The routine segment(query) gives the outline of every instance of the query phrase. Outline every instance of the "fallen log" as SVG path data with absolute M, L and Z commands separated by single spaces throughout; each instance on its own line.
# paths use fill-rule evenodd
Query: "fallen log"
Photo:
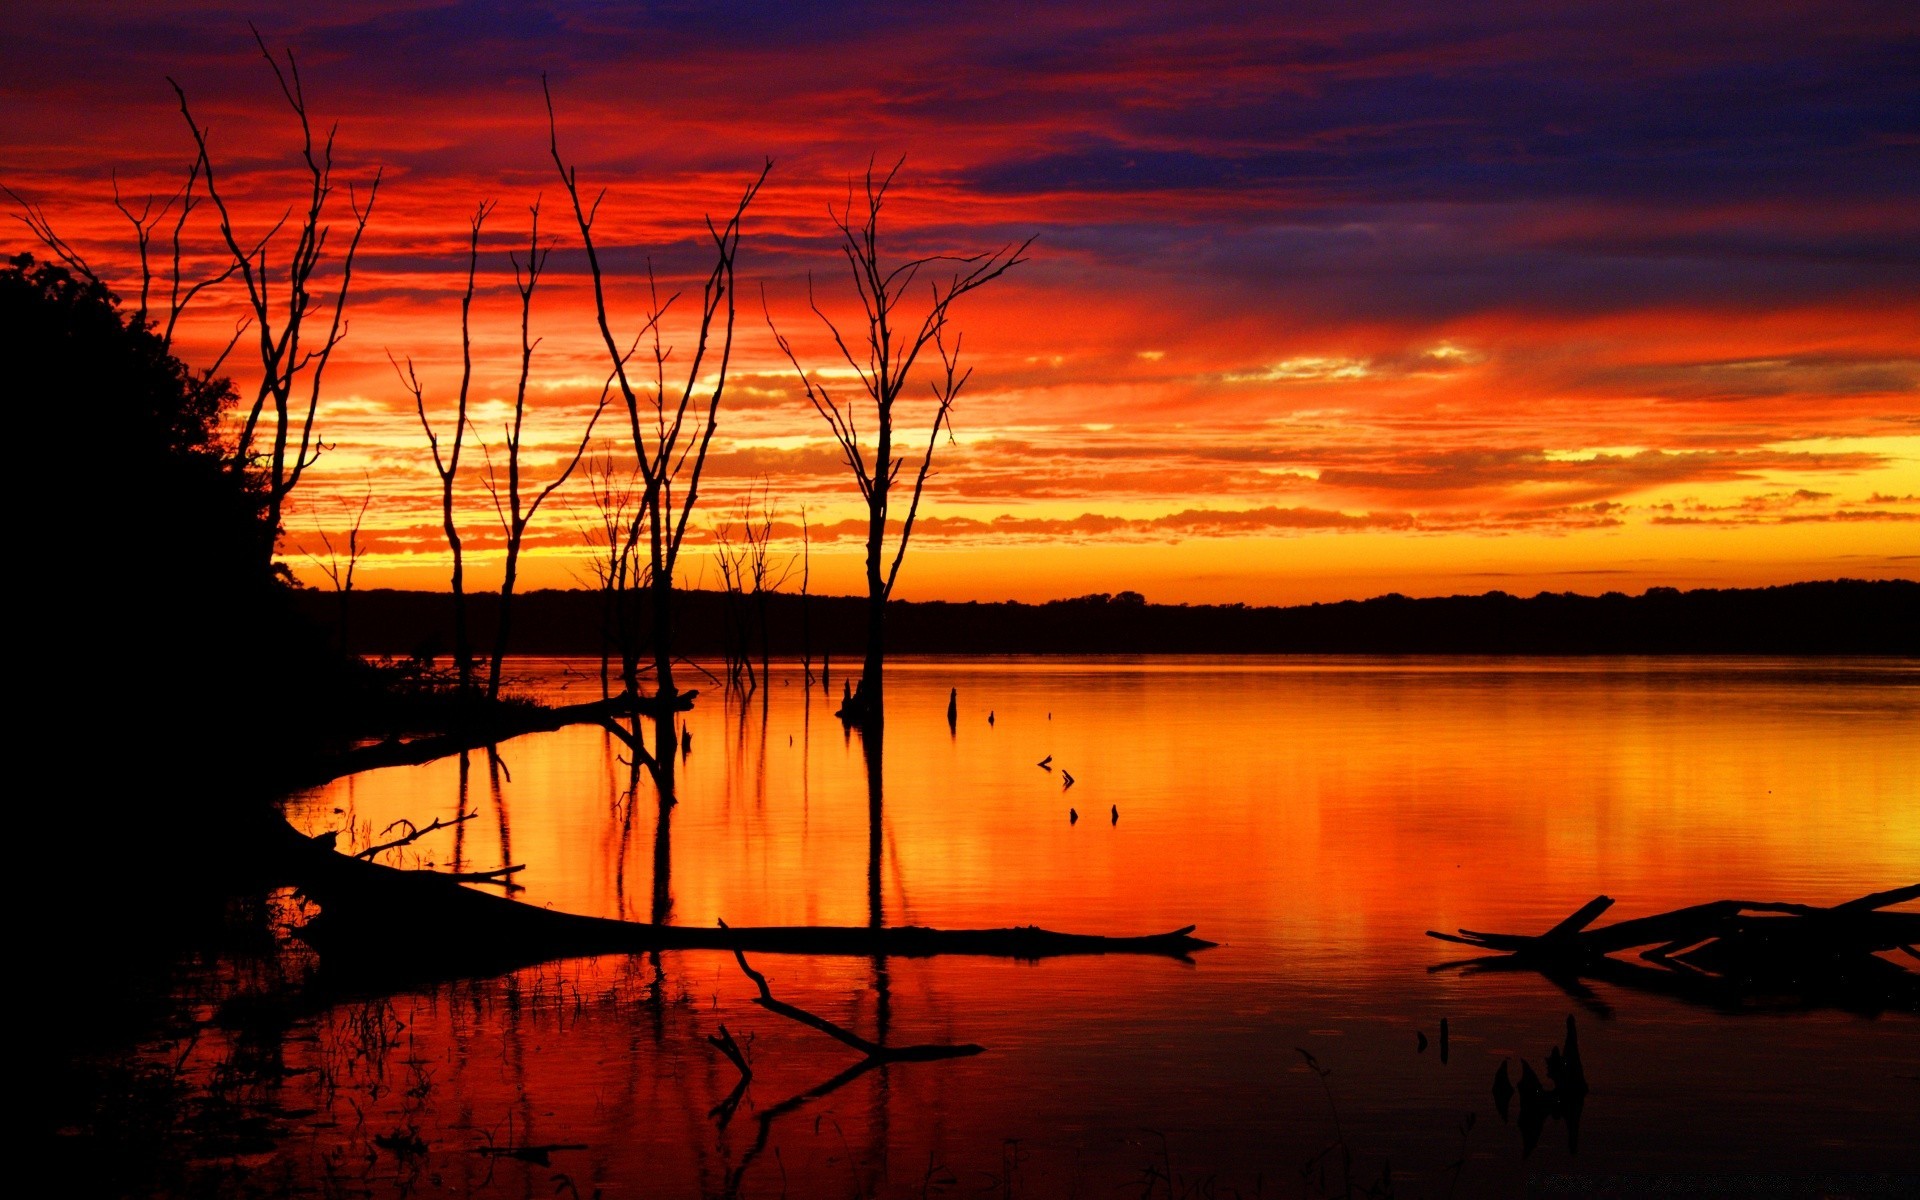
M 958 953 L 1034 960 L 1063 955 L 1116 954 L 1154 955 L 1181 959 L 1215 944 L 1193 936 L 1193 925 L 1155 935 L 1114 937 L 1060 932 L 1032 926 L 951 930 L 912 926 L 795 926 L 704 928 L 633 922 L 561 912 L 477 891 L 440 872 L 401 870 L 342 854 L 284 824 L 281 871 L 286 881 L 319 906 L 322 913 L 296 933 L 323 954 L 364 958 L 362 966 L 422 969 L 431 964 L 507 965 L 585 955 L 682 950 L 717 950 L 861 956 L 881 954 L 908 957 Z
M 289 788 L 315 787 L 347 775 L 384 767 L 421 765 L 466 751 L 477 750 L 526 734 L 556 731 L 577 724 L 608 728 L 615 716 L 645 715 L 661 706 L 657 703 L 624 695 L 602 700 L 554 707 L 501 705 L 476 716 L 460 729 L 403 740 L 397 737 L 342 752 L 311 764 L 286 782 Z M 650 770 L 654 767 L 650 754 L 613 725 Z M 689 706 L 695 693 L 683 693 L 672 707 L 675 712 Z
M 1802 935 L 1841 944 L 1887 951 L 1920 937 L 1920 913 L 1885 913 L 1881 909 L 1920 898 L 1920 883 L 1872 894 L 1828 908 L 1796 904 L 1725 899 L 1590 929 L 1586 927 L 1614 901 L 1599 896 L 1542 936 L 1459 930 L 1457 935 L 1428 930 L 1428 936 L 1442 940 L 1529 955 L 1574 959 L 1647 946 L 1686 947 L 1739 932 Z M 1784 918 L 1803 918 L 1804 924 Z
M 1890 1007 L 1920 1012 L 1920 977 L 1880 955 L 1909 947 L 1920 938 L 1920 912 L 1888 912 L 1891 906 L 1920 899 L 1920 883 L 1869 894 L 1831 907 L 1726 899 L 1592 928 L 1588 927 L 1613 901 L 1599 896 L 1541 936 L 1461 930 L 1453 934 L 1427 930 L 1429 937 L 1501 953 L 1452 965 L 1469 970 L 1535 969 L 1571 991 L 1581 977 L 1670 993 L 1721 1007 L 1738 1007 L 1751 996 L 1786 996 L 1868 1012 Z M 1645 965 L 1625 963 L 1610 955 L 1638 948 Z

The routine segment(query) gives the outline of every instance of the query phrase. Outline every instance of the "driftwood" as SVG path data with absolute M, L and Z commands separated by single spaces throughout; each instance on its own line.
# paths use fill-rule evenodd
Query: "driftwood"
M 1870 894 L 1832 907 L 1726 899 L 1590 929 L 1591 924 L 1614 903 L 1610 897 L 1598 896 L 1541 936 L 1460 929 L 1456 935 L 1428 930 L 1428 937 L 1502 953 L 1443 966 L 1473 971 L 1535 969 L 1599 1012 L 1606 1009 L 1579 981 L 1589 978 L 1734 1008 L 1755 997 L 1771 997 L 1873 1012 L 1887 1008 L 1920 1011 L 1920 977 L 1884 955 L 1895 950 L 1920 960 L 1920 912 L 1884 910 L 1920 899 L 1920 883 Z M 1611 957 L 1638 948 L 1641 964 Z
M 443 872 L 402 870 L 345 855 L 282 824 L 281 873 L 288 882 L 317 904 L 322 912 L 298 933 L 326 956 L 348 959 L 363 951 L 366 966 L 397 965 L 416 971 L 512 965 L 585 955 L 701 949 L 810 954 L 924 956 L 938 954 L 970 954 L 1035 959 L 1057 956 L 1114 953 L 1156 955 L 1180 959 L 1215 944 L 1193 936 L 1192 925 L 1154 936 L 1114 937 L 1059 932 L 1033 927 L 947 930 L 913 926 L 801 926 L 702 928 L 633 922 L 559 912 L 466 888 Z M 402 953 L 396 954 L 391 941 L 396 927 L 417 931 Z

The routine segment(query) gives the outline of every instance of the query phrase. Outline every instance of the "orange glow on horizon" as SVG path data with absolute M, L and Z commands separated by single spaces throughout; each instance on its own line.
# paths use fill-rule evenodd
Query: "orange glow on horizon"
M 1039 599 L 1132 588 L 1157 601 L 1301 602 L 1371 595 L 1777 584 L 1812 577 L 1913 578 L 1920 565 L 1920 306 L 1901 247 L 1920 237 L 1914 213 L 1878 175 L 1841 185 L 1788 149 L 1774 152 L 1789 184 L 1705 184 L 1689 169 L 1639 185 L 1581 166 L 1550 186 L 1475 132 L 1500 106 L 1463 93 L 1457 135 L 1354 116 L 1404 86 L 1409 121 L 1468 68 L 1519 77 L 1560 52 L 1544 41 L 1363 51 L 1362 30 L 1345 21 L 1309 22 L 1296 36 L 1352 50 L 1323 63 L 1261 28 L 1238 40 L 1167 30 L 1012 72 L 998 62 L 909 104 L 902 81 L 977 51 L 981 32 L 952 16 L 947 39 L 855 41 L 848 53 L 879 68 L 862 84 L 825 82 L 777 38 L 748 35 L 671 57 L 618 39 L 590 50 L 580 29 L 537 46 L 553 73 L 562 142 L 589 193 L 609 189 L 596 226 L 620 337 L 638 330 L 650 260 L 669 289 L 699 289 L 701 215 L 727 208 L 764 153 L 777 165 L 746 223 L 734 365 L 682 580 L 713 583 L 705 541 L 763 483 L 784 530 L 812 525 L 816 592 L 860 591 L 859 496 L 765 329 L 760 296 L 811 366 L 838 362 L 806 300 L 809 275 L 828 310 L 845 317 L 854 301 L 825 214 L 872 155 L 908 157 L 884 230 L 896 255 L 981 250 L 1037 234 L 1033 260 L 958 309 L 974 377 L 939 455 L 899 594 L 906 598 Z M 372 41 L 346 51 L 320 26 L 267 32 L 299 48 L 316 117 L 339 121 L 339 204 L 381 164 L 386 174 L 318 422 L 329 448 L 294 495 L 283 558 L 306 583 L 327 586 L 310 559 L 374 489 L 356 587 L 445 588 L 448 564 L 426 442 L 386 355 L 412 356 L 442 421 L 458 375 L 464 219 L 482 197 L 501 202 L 486 234 L 475 314 L 474 435 L 497 454 L 517 370 L 517 303 L 508 262 L 536 196 L 558 247 L 535 306 L 527 471 L 542 483 L 571 450 L 607 373 L 577 243 L 547 153 L 537 77 L 491 61 L 472 78 L 412 77 Z M 114 42 L 112 84 L 89 90 L 41 65 L 13 86 L 0 134 L 10 188 L 45 208 L 63 234 L 130 297 L 136 269 L 108 176 L 131 198 L 176 188 L 189 143 L 161 76 L 177 75 L 206 123 L 240 227 L 264 231 L 295 188 L 293 126 L 245 34 L 184 12 L 178 52 Z M 588 489 L 576 478 L 543 509 L 528 538 L 522 588 L 583 586 Z M 478 446 L 459 486 L 473 587 L 498 579 L 501 537 Z M 179 346 L 190 363 L 207 361 L 243 314 L 238 289 L 217 288 L 191 311 Z M 1284 166 L 1326 140 L 1392 144 L 1402 159 L 1370 169 L 1359 147 L 1318 173 Z M 1739 70 L 1741 45 L 1701 46 L 1661 71 Z M 202 210 L 185 235 L 189 275 L 217 260 L 215 228 Z M 29 31 L 51 63 L 80 43 L 42 20 Z M 1197 117 L 1251 107 L 1270 123 L 1225 133 Z M 1643 148 L 1620 133 L 1591 152 L 1641 164 Z M 244 343 L 227 365 L 245 395 L 251 385 Z M 639 97 L 622 81 L 643 61 L 654 83 Z M 684 295 L 668 340 L 690 339 Z M 616 451 L 621 419 L 601 426 Z

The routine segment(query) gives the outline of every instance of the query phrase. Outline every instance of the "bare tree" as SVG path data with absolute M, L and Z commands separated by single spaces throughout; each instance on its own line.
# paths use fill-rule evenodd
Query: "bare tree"
M 638 645 L 630 600 L 636 581 L 635 538 L 638 529 L 634 510 L 639 474 L 636 468 L 620 471 L 610 445 L 602 453 L 588 456 L 586 472 L 594 509 L 593 522 L 580 521 L 583 538 L 594 551 L 590 569 L 602 598 L 601 675 L 603 699 L 610 696 L 610 655 L 617 649 L 621 658 L 621 676 L 628 691 L 637 694 Z
M 147 195 L 138 214 L 120 193 L 117 173 L 113 180 L 113 203 L 133 228 L 140 265 L 139 317 L 151 327 L 155 324 L 151 315 L 150 300 L 154 277 L 150 252 L 153 233 L 170 212 L 177 210 L 171 231 L 171 263 L 168 317 L 161 331 L 162 348 L 170 351 L 176 326 L 184 310 L 205 289 L 223 282 L 239 270 L 240 262 L 230 259 L 221 271 L 187 285 L 182 267 L 182 241 L 187 220 L 202 201 L 193 194 L 202 166 L 197 158 L 189 167 L 186 181 L 154 211 L 157 195 Z M 218 356 L 210 372 L 217 371 L 251 321 L 243 317 L 225 350 Z
M 732 523 L 726 523 L 714 529 L 715 558 L 721 577 L 723 601 L 723 653 L 728 687 L 745 697 L 750 695 L 756 686 L 747 631 L 746 606 L 747 569 L 746 550 L 735 541 Z
M 742 218 L 773 167 L 770 159 L 745 189 L 731 217 L 717 229 L 710 218 L 705 224 L 716 255 L 703 289 L 695 347 L 687 362 L 684 382 L 670 388 L 665 371 L 670 353 L 661 343 L 660 324 L 677 295 L 662 303 L 655 292 L 648 317 L 631 345 L 650 331 L 654 338 L 655 378 L 651 387 L 631 377 L 627 363 L 632 350 L 622 353 L 610 323 L 603 268 L 591 233 L 603 192 L 589 203 L 583 202 L 575 171 L 561 157 L 551 92 L 543 78 L 549 122 L 551 156 L 569 196 L 591 274 L 597 322 L 629 420 L 629 430 L 641 477 L 642 495 L 635 522 L 647 524 L 647 575 L 651 601 L 652 645 L 659 712 L 685 707 L 672 679 L 672 600 L 674 571 L 694 506 L 724 391 L 731 355 L 735 320 L 734 279 Z M 702 371 L 713 370 L 712 384 L 703 385 Z M 706 386 L 704 409 L 695 403 Z M 680 488 L 677 509 L 673 492 Z
M 343 654 L 350 653 L 350 604 L 357 564 L 366 549 L 361 534 L 364 518 L 370 506 L 373 490 L 370 476 L 363 475 L 365 486 L 359 507 L 353 514 L 347 530 L 344 546 L 338 546 L 315 517 L 315 531 L 326 553 L 325 559 L 309 551 L 305 551 L 306 556 L 331 582 L 338 600 L 337 636 L 340 650 Z
M 957 300 L 1023 262 L 1033 240 L 966 257 L 939 255 L 909 259 L 889 268 L 883 263 L 878 241 L 882 206 L 900 164 L 883 175 L 877 178 L 870 164 L 864 179 L 864 212 L 856 219 L 851 188 L 846 206 L 837 213 L 829 210 L 863 307 L 866 327 L 857 354 L 838 325 L 815 302 L 809 280 L 809 304 L 831 335 L 841 356 L 862 384 L 865 397 L 838 398 L 818 373 L 809 374 L 767 313 L 768 326 L 796 372 L 810 402 L 830 428 L 868 508 L 867 554 L 868 626 L 864 665 L 859 687 L 841 714 L 851 723 L 877 730 L 883 723 L 884 613 L 906 553 L 938 439 L 971 372 L 959 370 L 961 337 L 947 333 L 951 307 Z M 886 553 L 896 480 L 911 457 L 895 453 L 897 406 L 923 353 L 932 346 L 943 368 L 930 384 L 936 407 L 889 566 Z M 951 264 L 952 275 L 928 284 L 928 307 L 917 323 L 898 311 L 922 272 L 938 264 Z M 857 420 L 870 405 L 873 433 L 872 457 L 862 443 Z
M 768 483 L 763 479 L 742 497 L 736 542 L 735 526 L 730 523 L 715 530 L 716 556 L 727 600 L 729 633 L 727 654 L 730 679 L 741 682 L 740 690 L 747 695 L 770 679 L 770 598 L 785 586 L 799 556 L 791 556 L 783 563 L 775 563 L 772 552 L 776 530 Z M 753 663 L 757 632 L 759 665 L 757 679 Z
M 760 679 L 764 686 L 770 681 L 770 598 L 783 588 L 794 567 L 793 556 L 776 566 L 771 557 L 775 528 L 774 512 L 770 504 L 768 484 L 763 479 L 759 491 L 758 514 L 752 512 L 753 498 L 751 491 L 743 505 L 743 512 L 749 519 L 746 523 L 747 557 L 746 562 L 759 641 Z
M 263 373 L 233 449 L 235 465 L 252 466 L 263 461 L 268 527 L 278 532 L 287 498 L 324 449 L 314 424 L 325 370 L 346 331 L 344 317 L 357 251 L 377 197 L 382 172 L 375 170 L 363 207 L 351 184 L 347 190 L 353 230 L 339 262 L 338 286 L 332 291 L 330 321 L 324 336 L 311 346 L 303 342 L 307 319 L 324 307 L 326 289 L 316 281 L 331 229 L 327 209 L 334 190 L 334 126 L 317 146 L 295 57 L 287 50 L 284 70 L 255 30 L 255 39 L 302 131 L 301 155 L 309 181 L 293 249 L 275 270 L 268 249 L 293 215 L 291 208 L 255 240 L 243 242 L 234 225 L 233 214 L 218 187 L 208 141 L 209 130 L 194 118 L 181 85 L 168 78 L 197 148 L 196 168 L 219 215 L 220 232 L 247 292 Z M 255 444 L 263 418 L 270 423 L 271 447 L 263 452 Z M 274 544 L 265 549 L 270 561 Z
M 415 400 L 418 418 L 430 445 L 434 466 L 441 482 L 443 531 L 450 547 L 456 670 L 462 695 L 472 692 L 473 659 L 464 593 L 464 551 L 456 520 L 455 490 L 464 435 L 469 423 L 467 414 L 472 372 L 470 314 L 477 272 L 478 246 L 484 222 L 494 207 L 493 201 L 480 202 L 470 222 L 468 275 L 461 303 L 462 371 L 448 451 L 442 454 L 442 443 L 425 409 L 424 389 L 409 355 L 404 365 L 387 354 L 402 383 Z
M 504 432 L 507 480 L 505 504 L 489 456 L 487 484 L 506 537 L 504 568 L 486 695 L 489 701 L 497 700 L 503 660 L 508 648 L 512 605 L 522 545 L 528 526 L 541 505 L 572 475 L 587 447 L 610 395 L 611 379 L 605 386 L 576 450 L 560 472 L 523 507 L 521 452 L 527 390 L 533 353 L 539 341 L 530 336 L 531 301 L 550 249 L 539 245 L 539 201 L 531 206 L 532 228 L 524 273 L 517 255 L 512 256 L 516 286 L 521 302 L 521 357 L 512 422 Z
M 113 205 L 132 226 L 140 268 L 139 305 L 133 319 L 150 330 L 158 329 L 162 352 L 171 353 L 175 330 L 186 308 L 204 291 L 229 279 L 239 268 L 239 262 L 229 259 L 224 269 L 189 283 L 182 268 L 182 240 L 189 215 L 203 202 L 193 194 L 202 167 L 197 157 L 190 165 L 185 183 L 162 202 L 154 193 L 145 197 L 138 213 L 121 194 L 117 174 L 113 178 Z M 77 250 L 59 236 L 45 210 L 6 187 L 5 192 L 21 210 L 14 216 L 50 251 L 73 272 L 92 282 L 106 284 Z M 171 265 L 167 315 L 163 325 L 156 321 L 150 307 L 154 278 L 151 255 L 153 235 L 170 212 L 175 214 L 171 235 Z M 197 370 L 194 383 L 199 389 L 209 386 L 251 323 L 250 316 L 237 321 L 234 335 L 210 364 Z

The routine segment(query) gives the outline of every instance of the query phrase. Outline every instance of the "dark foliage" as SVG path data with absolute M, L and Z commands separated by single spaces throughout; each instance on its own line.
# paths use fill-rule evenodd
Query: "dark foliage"
M 260 568 L 275 532 L 265 524 L 263 491 L 249 472 L 234 468 L 220 434 L 221 417 L 236 396 L 228 380 L 198 375 L 172 355 L 141 314 L 128 321 L 105 286 L 22 254 L 0 269 L 0 342 L 10 374 L 14 415 L 38 435 L 27 440 L 31 454 L 66 453 L 62 471 L 48 479 L 47 502 L 34 518 L 54 562 L 93 568 L 67 573 L 67 582 L 139 593 L 140 605 L 104 604 L 95 614 L 98 631 L 123 652 L 141 653 L 127 638 L 137 632 L 166 633 L 170 628 L 214 636 L 207 608 L 268 595 L 275 581 Z
M 900 653 L 1035 653 L 1154 654 L 1325 653 L 1348 654 L 1920 654 L 1920 582 L 1839 580 L 1754 589 L 1649 589 L 1643 596 L 1542 593 L 1528 599 L 1503 593 L 1421 599 L 1390 595 L 1367 600 L 1290 607 L 1150 605 L 1137 593 L 1099 594 L 1045 603 L 892 602 L 888 645 Z M 450 606 L 445 594 L 375 590 L 356 593 L 355 638 L 362 653 L 446 654 Z M 526 654 L 598 654 L 600 597 L 585 591 L 534 591 L 517 600 L 515 647 Z M 815 655 L 857 656 L 865 630 L 865 598 L 811 597 L 811 644 Z M 677 592 L 675 624 L 685 654 L 718 656 L 725 648 L 725 595 L 711 592 Z M 803 642 L 800 597 L 777 594 L 767 597 L 770 649 L 776 655 L 799 655 Z M 493 609 L 482 597 L 470 612 L 480 637 L 492 626 Z M 315 619 L 329 618 L 324 596 L 303 598 Z
M 235 395 L 227 380 L 196 372 L 173 356 L 142 314 L 128 318 L 102 283 L 21 254 L 0 267 L 0 336 L 15 449 L 13 527 L 25 546 L 27 611 L 14 619 L 13 643 L 24 647 L 26 732 L 36 770 L 18 809 L 23 843 L 39 846 L 52 866 L 37 878 L 20 949 L 53 983 L 44 1011 L 49 1028 L 29 1047 L 30 1075 L 52 1083 L 35 1116 L 59 1124 L 96 1103 L 97 1077 L 60 1067 L 147 1025 L 160 1012 L 183 946 L 221 930 L 228 899 L 248 883 L 266 778 L 312 732 L 316 707 L 350 675 L 324 656 L 325 641 L 295 613 L 287 583 L 267 563 L 274 538 L 259 480 L 222 439 L 222 417 Z

